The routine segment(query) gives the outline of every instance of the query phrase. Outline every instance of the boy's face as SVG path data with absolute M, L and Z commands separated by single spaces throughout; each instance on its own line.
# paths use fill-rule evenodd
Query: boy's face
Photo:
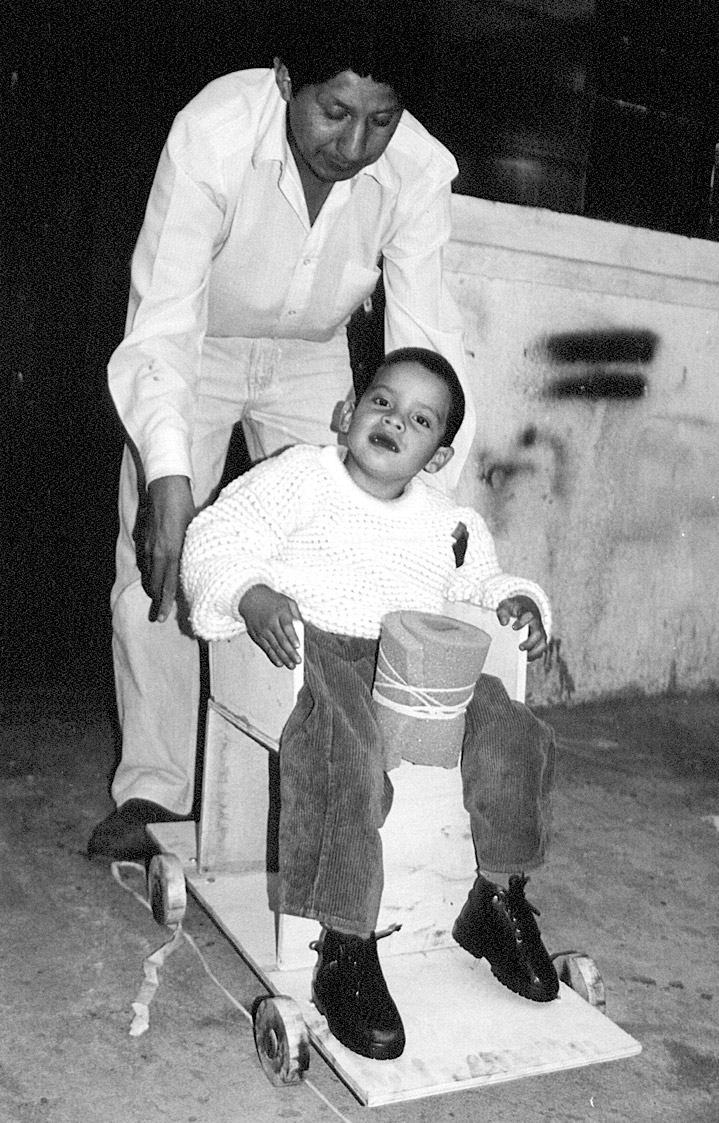
M 368 493 L 385 500 L 396 498 L 403 492 L 409 481 L 423 469 L 431 473 L 439 471 L 452 457 L 453 449 L 442 444 L 451 401 L 449 389 L 443 381 L 416 362 L 403 362 L 378 371 L 372 383 L 356 405 L 346 404 L 339 429 L 347 435 L 346 469 L 356 484 Z

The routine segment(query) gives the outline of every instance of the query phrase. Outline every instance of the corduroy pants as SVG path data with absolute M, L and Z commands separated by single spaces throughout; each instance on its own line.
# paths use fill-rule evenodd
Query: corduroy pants
M 371 698 L 379 642 L 332 634 L 305 624 L 305 682 L 282 736 L 280 756 L 281 800 L 279 851 L 282 912 L 316 919 L 326 926 L 365 937 L 375 930 L 383 886 L 382 846 L 379 831 L 391 808 L 393 788 L 385 769 L 385 753 Z M 554 770 L 554 736 L 552 730 L 525 706 L 509 698 L 500 680 L 481 674 L 467 712 L 461 762 L 465 809 L 469 814 L 478 868 L 509 872 L 534 869 L 544 860 L 550 822 L 549 802 Z

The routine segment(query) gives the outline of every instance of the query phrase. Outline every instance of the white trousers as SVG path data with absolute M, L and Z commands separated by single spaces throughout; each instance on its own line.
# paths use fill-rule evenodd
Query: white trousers
M 112 592 L 113 653 L 118 714 L 122 731 L 122 755 L 112 782 L 112 795 L 118 807 L 133 797 L 151 800 L 177 815 L 190 814 L 194 796 L 200 681 L 199 645 L 190 633 L 181 606 L 163 623 L 149 621 L 150 600 L 142 589 L 133 534 L 137 521 L 139 501 L 137 476 L 131 452 L 126 447 L 122 464 L 119 499 L 120 527 L 116 555 L 116 577 Z M 234 423 L 242 421 L 250 457 L 254 462 L 295 443 L 333 444 L 337 439 L 330 427 L 338 405 L 350 392 L 352 383 L 345 330 L 326 344 L 298 340 L 208 340 L 205 349 L 192 450 L 193 494 L 198 509 L 213 499 L 222 473 Z

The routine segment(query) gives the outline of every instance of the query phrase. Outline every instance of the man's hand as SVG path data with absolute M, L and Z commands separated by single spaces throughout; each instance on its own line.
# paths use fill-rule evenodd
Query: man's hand
M 179 587 L 179 566 L 186 530 L 196 512 L 189 479 L 184 476 L 167 476 L 153 480 L 148 487 L 148 513 L 145 546 L 145 567 L 143 575 L 143 587 L 152 601 L 149 619 L 153 621 L 164 622 L 171 612 Z
M 250 588 L 242 597 L 239 603 L 239 610 L 246 624 L 249 636 L 264 652 L 275 666 L 296 667 L 301 661 L 298 653 L 299 642 L 293 621 L 302 619 L 297 604 L 290 598 L 273 590 L 267 586 L 258 584 Z
M 521 630 L 527 626 L 529 629 L 528 637 L 519 645 L 520 650 L 526 650 L 528 661 L 534 661 L 547 651 L 547 637 L 542 621 L 540 612 L 535 602 L 529 597 L 520 595 L 502 600 L 497 609 L 497 617 L 502 625 L 506 626 L 512 618 L 516 619 L 513 625 L 514 630 Z

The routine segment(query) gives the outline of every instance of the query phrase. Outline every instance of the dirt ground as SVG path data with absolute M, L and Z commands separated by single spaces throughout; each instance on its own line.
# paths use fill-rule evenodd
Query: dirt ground
M 550 861 L 532 880 L 532 897 L 542 909 L 541 926 L 549 948 L 577 948 L 591 953 L 605 978 L 609 1016 L 641 1042 L 644 1051 L 636 1058 L 388 1107 L 363 1108 L 314 1054 L 308 1084 L 295 1088 L 271 1088 L 257 1063 L 250 1024 L 235 1002 L 249 1006 L 259 989 L 256 980 L 201 909 L 191 902 L 184 927 L 233 1001 L 210 979 L 196 951 L 184 941 L 163 967 L 147 1034 L 131 1037 L 132 1005 L 141 983 L 143 959 L 166 938 L 147 910 L 113 880 L 107 866 L 89 862 L 83 852 L 92 827 L 111 807 L 107 786 L 115 755 L 110 695 L 102 674 L 68 682 L 60 667 L 35 668 L 7 681 L 0 697 L 0 1010 L 0 1123 L 207 1123 L 346 1120 L 511 1123 L 590 1121 L 713 1123 L 719 1118 L 719 917 L 716 904 L 719 885 L 719 695 L 636 698 L 543 712 L 560 736 L 555 839 Z

